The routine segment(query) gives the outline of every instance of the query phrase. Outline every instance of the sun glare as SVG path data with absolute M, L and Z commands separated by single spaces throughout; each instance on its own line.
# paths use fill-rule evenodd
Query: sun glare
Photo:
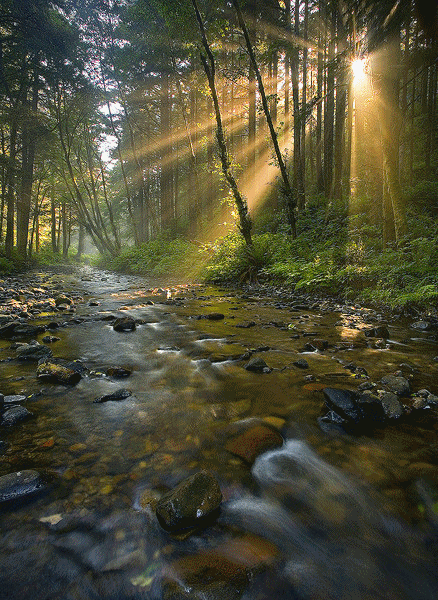
M 351 68 L 352 70 L 354 83 L 358 83 L 364 79 L 366 74 L 366 59 L 354 59 L 351 64 Z

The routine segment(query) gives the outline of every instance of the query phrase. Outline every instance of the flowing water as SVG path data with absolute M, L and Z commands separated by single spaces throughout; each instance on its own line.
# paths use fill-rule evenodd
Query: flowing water
M 37 381 L 35 363 L 18 364 L 8 341 L 1 341 L 0 391 L 5 394 L 25 393 L 32 418 L 0 434 L 10 444 L 0 460 L 0 475 L 30 469 L 43 473 L 48 491 L 19 505 L 7 505 L 0 515 L 0 598 L 41 599 L 228 599 L 263 600 L 268 598 L 309 600 L 434 599 L 438 597 L 437 541 L 438 421 L 433 409 L 423 409 L 368 435 L 342 436 L 324 434 L 316 423 L 323 404 L 322 387 L 358 388 L 366 372 L 374 382 L 403 365 L 410 371 L 412 390 L 426 389 L 437 394 L 437 342 L 427 333 L 419 333 L 400 321 L 390 324 L 390 343 L 381 349 L 367 342 L 362 329 L 377 316 L 363 309 L 313 309 L 277 299 L 235 294 L 218 288 L 183 286 L 150 289 L 149 281 L 91 271 L 80 279 L 57 276 L 64 289 L 75 286 L 85 297 L 74 314 L 38 315 L 39 322 L 62 321 L 52 348 L 56 357 L 80 361 L 88 368 L 78 384 L 70 387 Z M 172 536 L 160 527 L 153 508 L 156 498 L 188 476 L 205 468 L 218 479 L 224 499 L 217 520 L 188 536 Z M 284 445 L 260 455 L 251 466 L 225 449 L 233 423 L 252 418 L 262 419 L 283 434 Z M 106 316 L 130 315 L 141 321 L 135 331 L 116 333 Z M 244 369 L 250 350 L 273 369 L 268 373 L 253 373 Z M 133 393 L 126 400 L 94 403 L 94 399 L 124 387 Z M 330 345 L 322 352 L 303 352 L 307 339 L 324 338 Z M 106 368 L 116 365 L 133 371 L 122 381 L 106 375 Z M 306 358 L 310 367 L 304 370 L 292 365 L 298 358 Z M 224 313 L 224 320 L 198 318 L 217 312 Z M 91 297 L 100 303 L 90 307 Z

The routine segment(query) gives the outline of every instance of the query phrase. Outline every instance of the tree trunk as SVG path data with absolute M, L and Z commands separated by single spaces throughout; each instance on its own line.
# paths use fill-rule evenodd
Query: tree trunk
M 162 144 L 161 157 L 160 180 L 161 221 L 161 229 L 165 230 L 173 225 L 173 201 L 172 194 L 173 190 L 172 171 L 172 153 L 171 130 L 171 108 L 169 74 L 165 71 L 161 76 L 160 122 L 160 133 Z

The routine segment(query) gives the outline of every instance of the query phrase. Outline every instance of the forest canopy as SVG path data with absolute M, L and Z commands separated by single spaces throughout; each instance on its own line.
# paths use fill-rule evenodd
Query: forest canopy
M 436 234 L 438 209 L 437 140 L 437 3 L 420 0 L 332 0 L 3 0 L 0 11 L 0 267 L 73 257 L 97 250 L 107 266 L 160 275 L 181 268 L 193 275 L 195 262 L 211 280 L 267 278 L 313 289 L 405 304 L 438 299 Z

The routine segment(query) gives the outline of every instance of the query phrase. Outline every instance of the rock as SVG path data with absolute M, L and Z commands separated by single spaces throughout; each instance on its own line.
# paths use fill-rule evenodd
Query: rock
M 397 419 L 401 417 L 403 413 L 403 407 L 398 398 L 397 395 L 391 392 L 384 392 L 380 398 L 385 414 L 388 419 Z
M 319 351 L 323 351 L 327 349 L 329 345 L 328 341 L 326 340 L 318 339 L 314 339 L 310 342 L 305 344 L 304 349 L 306 351 L 310 352 Z
M 54 343 L 55 342 L 60 340 L 61 338 L 55 336 L 47 335 L 42 338 L 42 341 L 46 344 Z
M 8 427 L 14 426 L 16 424 L 34 415 L 30 411 L 22 406 L 18 405 L 17 406 L 13 406 L 4 411 L 2 418 L 1 425 Z
M 242 328 L 247 329 L 256 326 L 256 322 L 252 321 L 244 321 L 246 322 L 242 322 L 235 325 L 236 328 Z
M 58 307 L 65 305 L 70 306 L 74 304 L 73 300 L 69 297 L 65 295 L 61 294 L 55 298 L 55 305 Z
M 40 333 L 45 331 L 45 326 L 39 326 L 24 324 L 18 324 L 13 331 L 13 339 L 19 338 L 34 337 Z
M 17 356 L 18 360 L 23 361 L 34 361 L 36 362 L 42 359 L 46 359 L 52 357 L 53 354 L 51 349 L 44 345 L 38 344 L 27 344 L 17 349 Z
M 364 422 L 373 423 L 384 423 L 386 419 L 386 414 L 380 398 L 371 394 L 366 393 L 358 395 L 356 402 L 361 414 L 361 418 Z
M 300 359 L 298 360 L 293 362 L 292 364 L 298 368 L 303 369 L 308 369 L 309 367 L 308 361 L 304 359 Z
M 43 379 L 67 385 L 73 385 L 79 382 L 81 378 L 80 372 L 74 370 L 56 363 L 50 362 L 45 362 L 37 366 L 37 378 Z
M 26 396 L 22 395 L 7 395 L 9 396 L 5 396 L 3 400 L 4 404 L 12 404 L 16 403 L 23 402 L 26 400 Z
M 113 367 L 109 367 L 106 371 L 106 374 L 111 377 L 118 378 L 124 378 L 130 376 L 132 372 L 131 370 L 122 367 L 118 367 L 117 366 Z
M 408 396 L 410 393 L 410 385 L 408 380 L 401 376 L 389 375 L 382 377 L 381 382 L 382 384 L 387 390 L 396 394 L 399 396 Z
M 183 481 L 167 494 L 163 495 L 157 504 L 156 513 L 158 519 L 163 528 L 172 531 L 196 527 L 202 524 L 208 516 L 218 510 L 222 501 L 222 495 L 220 487 L 214 476 L 204 470 L 189 477 Z
M 241 427 L 239 433 L 227 441 L 224 448 L 229 452 L 240 458 L 251 465 L 259 455 L 266 451 L 283 445 L 283 438 L 279 432 L 266 424 L 262 420 L 252 419 L 245 422 L 235 424 L 236 427 Z
M 414 323 L 410 326 L 414 329 L 421 331 L 429 331 L 432 327 L 431 323 L 427 321 L 419 321 Z
M 327 407 L 343 418 L 344 420 L 352 422 L 356 424 L 360 421 L 362 415 L 356 401 L 356 394 L 349 390 L 333 388 L 324 388 L 323 391 Z
M 17 499 L 34 494 L 43 489 L 45 485 L 40 474 L 33 470 L 23 470 L 23 471 L 12 473 L 6 475 L 0 476 L 0 502 L 16 501 Z
M 131 317 L 127 316 L 128 317 L 121 317 L 116 319 L 113 325 L 114 330 L 119 332 L 128 331 L 134 331 L 136 328 L 136 324 L 135 320 Z
M 366 337 L 371 337 L 387 339 L 389 338 L 389 332 L 386 326 L 377 326 L 370 329 L 364 331 Z
M 131 396 L 132 392 L 126 389 L 120 389 L 110 394 L 104 395 L 95 399 L 92 403 L 101 403 L 109 401 L 116 401 L 123 400 Z
M 250 360 L 244 367 L 247 371 L 261 373 L 269 373 L 271 370 L 264 360 L 263 359 L 259 357 L 255 357 Z
M 0 326 L 0 339 L 10 339 L 13 335 L 15 328 L 19 325 L 19 321 L 9 321 Z
M 221 313 L 210 313 L 206 315 L 205 314 L 205 318 L 209 320 L 221 320 L 225 318 L 225 315 Z

